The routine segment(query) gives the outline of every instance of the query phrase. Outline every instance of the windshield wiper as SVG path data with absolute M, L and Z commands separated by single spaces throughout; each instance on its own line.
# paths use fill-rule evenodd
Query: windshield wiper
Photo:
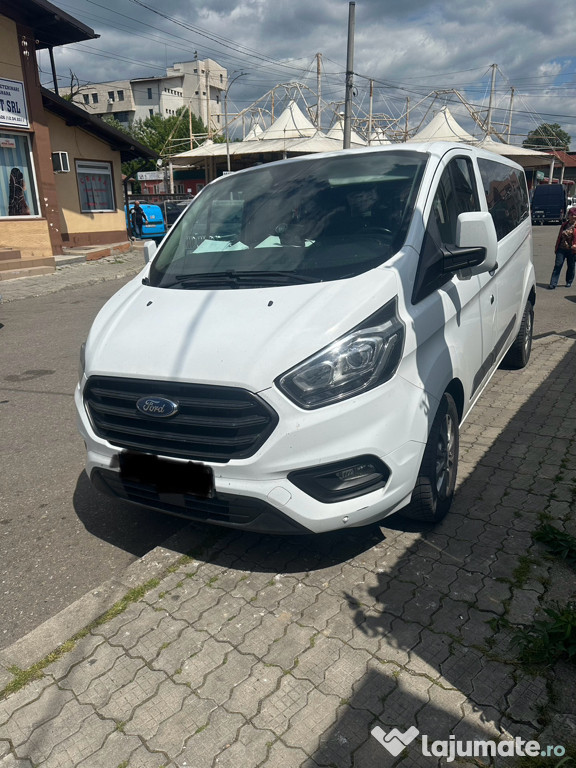
M 172 287 L 176 285 L 185 288 L 212 285 L 218 286 L 223 285 L 236 288 L 248 285 L 280 285 L 319 282 L 316 278 L 288 271 L 238 271 L 230 270 L 225 272 L 178 275 L 174 276 L 174 282 L 162 287 Z

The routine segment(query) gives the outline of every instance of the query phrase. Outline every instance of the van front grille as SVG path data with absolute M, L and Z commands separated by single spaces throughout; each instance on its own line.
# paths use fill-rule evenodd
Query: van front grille
M 244 458 L 253 455 L 270 435 L 279 420 L 276 412 L 258 396 L 241 388 L 99 376 L 93 376 L 88 379 L 84 392 L 84 401 L 96 434 L 114 445 L 127 449 L 181 458 L 221 462 Z M 160 418 L 141 413 L 135 405 L 143 397 L 163 397 L 178 404 L 178 413 L 168 418 Z

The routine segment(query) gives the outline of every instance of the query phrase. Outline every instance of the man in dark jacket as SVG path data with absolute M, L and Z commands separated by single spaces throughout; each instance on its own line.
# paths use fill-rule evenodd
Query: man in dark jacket
M 142 230 L 143 222 L 148 220 L 145 214 L 138 201 L 135 201 L 134 205 L 131 211 L 130 216 L 131 224 L 133 233 L 136 237 L 141 238 L 142 236 Z

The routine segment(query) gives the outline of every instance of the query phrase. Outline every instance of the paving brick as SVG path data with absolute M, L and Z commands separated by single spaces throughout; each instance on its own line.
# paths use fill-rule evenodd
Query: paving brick
M 112 646 L 118 646 L 125 650 L 129 650 L 135 647 L 146 634 L 157 628 L 160 623 L 168 614 L 164 611 L 155 611 L 152 607 L 145 605 L 138 616 L 128 623 L 123 623 L 118 629 L 116 633 L 108 638 L 109 642 Z
M 220 768 L 239 768 L 249 766 L 257 766 L 264 763 L 268 752 L 276 737 L 272 732 L 254 728 L 250 723 L 241 728 L 235 741 L 226 746 L 223 751 L 219 753 L 215 759 L 215 764 Z
M 397 687 L 397 679 L 400 669 L 397 665 L 384 663 L 372 659 L 367 663 L 365 673 L 353 684 L 351 696 L 342 698 L 349 698 L 349 705 L 357 709 L 369 712 L 376 716 L 380 716 L 385 706 L 386 699 Z
M 438 634 L 425 628 L 421 631 L 419 641 L 411 650 L 409 657 L 404 665 L 406 669 L 417 674 L 426 675 L 431 679 L 435 679 L 440 677 L 440 665 L 449 658 L 451 651 L 451 638 L 444 634 Z
M 365 651 L 353 649 L 343 644 L 339 649 L 339 656 L 337 660 L 327 665 L 324 674 L 324 679 L 318 686 L 320 690 L 327 694 L 333 694 L 342 699 L 350 699 L 355 684 L 365 676 L 371 656 Z M 316 647 L 323 649 L 324 645 L 318 643 Z M 304 661 L 304 657 L 301 657 L 301 665 Z M 294 672 L 299 672 L 300 666 Z
M 253 603 L 246 604 L 242 599 L 242 605 L 239 611 L 234 615 L 229 615 L 218 631 L 213 633 L 218 640 L 227 642 L 236 646 L 242 643 L 247 634 L 256 628 L 259 628 L 266 616 L 266 611 L 256 607 Z
M 320 685 L 324 680 L 328 669 L 339 660 L 341 653 L 345 647 L 343 643 L 333 638 L 327 638 L 322 635 L 316 635 L 312 640 L 312 646 L 300 654 L 297 659 L 298 663 L 292 670 L 293 675 L 298 678 L 305 678 L 309 680 L 316 686 Z
M 154 735 L 146 739 L 146 744 L 149 749 L 175 757 L 183 751 L 188 741 L 194 734 L 207 726 L 211 713 L 215 711 L 217 707 L 216 703 L 209 699 L 204 699 L 192 695 L 182 700 L 181 708 L 177 711 L 171 711 L 168 717 L 163 718 Z
M 506 606 L 505 601 L 509 600 L 511 596 L 511 590 L 508 584 L 500 581 L 496 581 L 488 578 L 483 586 L 476 595 L 475 606 L 479 611 L 488 611 L 502 616 L 506 611 Z
M 335 723 L 340 702 L 339 696 L 327 695 L 316 689 L 309 692 L 306 704 L 291 719 L 289 728 L 283 735 L 283 741 L 289 746 L 302 748 L 307 754 L 312 755 L 316 752 L 323 734 Z
M 178 676 L 178 682 L 189 683 L 192 690 L 199 688 L 203 683 L 207 674 L 221 665 L 224 661 L 227 654 L 232 650 L 232 646 L 227 643 L 221 643 L 210 637 L 204 644 L 198 653 L 192 656 L 184 662 L 181 672 Z
M 95 713 L 82 721 L 79 730 L 56 745 L 47 759 L 43 760 L 42 764 L 43 768 L 69 768 L 77 765 L 87 758 L 99 752 L 107 738 L 115 731 L 116 725 L 111 721 L 101 720 Z M 36 749 L 35 753 L 29 753 L 35 763 L 38 755 L 42 755 L 41 750 Z
M 270 730 L 278 736 L 282 736 L 287 730 L 294 715 L 306 706 L 309 694 L 314 686 L 307 680 L 294 678 L 291 674 L 286 674 L 281 678 L 279 686 L 262 704 L 260 711 L 252 720 L 253 724 L 258 728 Z
M 286 670 L 292 668 L 297 657 L 305 651 L 310 645 L 311 639 L 316 633 L 314 629 L 309 627 L 302 627 L 297 624 L 289 624 L 285 634 L 271 645 L 269 652 L 263 657 L 263 661 L 269 664 L 277 665 Z
M 129 768 L 170 768 L 174 765 L 171 761 L 167 763 L 166 757 L 162 754 L 148 752 L 145 746 L 141 746 L 131 754 L 129 760 Z M 86 768 L 92 768 L 92 766 L 86 766 Z M 109 768 L 106 766 L 102 766 L 102 768 Z
M 216 637 L 224 626 L 225 627 L 229 620 L 233 621 L 245 604 L 245 601 L 239 597 L 234 597 L 228 594 L 224 594 L 214 606 L 208 609 L 203 614 L 198 627 Z
M 129 763 L 131 768 L 134 764 L 130 758 L 132 754 L 141 744 L 140 740 L 134 736 L 129 736 L 115 729 L 101 746 L 94 752 L 79 762 L 69 762 L 65 768 L 72 766 L 79 768 L 108 768 L 115 767 L 123 763 Z
M 276 690 L 279 680 L 283 673 L 279 667 L 266 665 L 259 661 L 251 667 L 250 676 L 234 687 L 230 693 L 229 699 L 224 704 L 227 711 L 240 713 L 247 719 L 253 718 L 266 698 Z
M 107 643 L 101 643 L 88 658 L 74 666 L 70 671 L 59 683 L 60 687 L 64 689 L 70 689 L 77 695 L 83 693 L 93 681 L 111 670 L 117 661 L 123 654 L 122 648 L 111 646 Z
M 427 735 L 430 740 L 447 740 L 454 728 L 462 718 L 462 706 L 467 699 L 465 695 L 456 690 L 447 690 L 438 685 L 432 685 L 428 690 L 429 702 L 416 714 L 416 724 L 422 734 Z
M 467 700 L 461 704 L 463 716 L 459 723 L 454 726 L 453 733 L 457 741 L 494 740 L 498 740 L 501 734 L 500 722 L 502 717 L 499 711 L 492 707 L 487 706 L 481 707 Z
M 414 725 L 418 712 L 427 705 L 429 700 L 428 691 L 433 684 L 430 680 L 424 677 L 410 674 L 404 671 L 400 671 L 397 676 L 397 685 L 386 699 L 383 711 L 379 718 L 382 724 L 404 730 Z
M 475 677 L 473 681 L 473 691 L 470 695 L 470 700 L 482 706 L 491 705 L 496 707 L 502 711 L 506 711 L 507 707 L 506 697 L 511 691 L 515 685 L 514 681 L 513 670 L 509 665 L 490 660 L 484 660 L 482 672 Z
M 122 654 L 115 662 L 112 668 L 104 674 L 92 680 L 85 690 L 77 695 L 78 700 L 82 703 L 91 705 L 98 708 L 105 706 L 113 694 L 132 683 L 138 673 L 144 666 L 144 662 L 140 659 L 134 659 L 124 654 Z
M 11 754 L 7 754 L 4 758 L 0 758 L 0 768 L 35 768 L 30 760 L 24 759 L 19 759 L 15 757 Z
M 288 747 L 280 741 L 277 741 L 271 746 L 266 763 L 266 768 L 300 768 L 305 765 L 307 758 L 306 753 L 302 750 Z
M 451 686 L 457 689 L 468 696 L 473 690 L 473 681 L 476 676 L 482 672 L 483 664 L 483 659 L 482 654 L 474 649 L 455 643 L 451 647 L 451 653 L 448 659 L 440 663 L 440 670 L 444 679 L 449 681 Z
M 96 648 L 105 641 L 102 637 L 94 635 L 88 635 L 77 642 L 72 650 L 64 654 L 57 660 L 47 666 L 44 670 L 45 675 L 50 676 L 56 680 L 60 680 L 68 674 L 73 666 L 92 656 Z
M 192 695 L 188 687 L 183 685 L 177 685 L 170 680 L 165 679 L 159 685 L 153 697 L 145 701 L 136 707 L 129 721 L 123 726 L 125 733 L 139 736 L 145 740 L 150 740 L 157 732 L 162 722 L 181 710 L 185 700 Z
M 16 711 L 38 700 L 46 688 L 51 687 L 57 693 L 57 689 L 50 678 L 42 678 L 33 681 L 15 693 L 4 699 L 0 700 L 0 740 L 2 737 L 2 725 L 8 721 Z
M 527 624 L 531 623 L 540 605 L 540 595 L 536 592 L 530 591 L 523 589 L 513 589 L 512 596 L 507 615 L 508 620 L 513 624 Z
M 150 670 L 147 666 L 143 666 L 136 673 L 132 680 L 111 692 L 104 706 L 100 705 L 100 711 L 104 717 L 111 718 L 118 722 L 124 722 L 130 720 L 136 707 L 154 697 L 161 683 L 166 680 L 166 676 L 163 672 Z
M 541 715 L 541 708 L 548 698 L 546 680 L 542 677 L 534 677 L 524 674 L 519 677 L 516 684 L 506 697 L 508 704 L 506 715 L 513 720 L 531 724 L 536 728 L 538 725 L 538 719 Z
M 125 625 L 130 625 L 147 609 L 143 602 L 136 602 L 130 604 L 124 611 L 112 619 L 98 626 L 92 630 L 91 634 L 99 637 L 110 638 L 117 634 Z
M 302 592 L 307 595 L 314 595 L 318 594 L 317 588 L 306 585 L 305 583 L 294 578 L 283 577 L 281 578 L 272 578 L 268 581 L 260 592 L 251 599 L 251 605 L 264 611 L 292 610 L 283 606 L 279 608 L 285 597 L 288 601 L 285 605 L 291 605 L 293 601 L 297 600 L 300 605 Z
M 257 617 L 261 622 L 250 630 L 245 633 L 243 641 L 238 644 L 238 650 L 244 653 L 250 653 L 255 655 L 259 658 L 265 656 L 275 641 L 282 637 L 286 630 L 286 622 L 274 615 L 268 614 L 261 616 L 258 613 Z M 251 622 L 249 618 L 246 625 L 242 620 L 242 628 L 245 629 Z
M 34 728 L 29 737 L 25 741 L 17 743 L 14 739 L 14 745 L 18 754 L 31 759 L 34 764 L 41 764 L 50 756 L 54 748 L 71 737 L 76 735 L 90 716 L 94 717 L 92 708 L 86 705 L 81 705 L 72 699 L 62 707 L 53 712 L 53 718 Z
M 139 657 L 143 659 L 147 662 L 153 662 L 156 658 L 169 644 L 177 639 L 180 634 L 188 625 L 184 622 L 169 615 L 164 615 L 157 627 L 152 629 L 141 637 L 137 643 L 130 650 L 131 655 Z
M 25 689 L 1 704 L 8 706 L 14 701 L 21 705 L 19 709 L 15 709 L 9 718 L 0 729 L 0 738 L 10 740 L 14 746 L 18 746 L 28 741 L 32 734 L 46 722 L 55 718 L 72 699 L 74 695 L 69 691 L 62 691 L 53 684 L 42 686 L 38 696 L 38 686 L 34 685 L 33 694 L 34 698 L 25 704 L 27 690 Z
M 410 651 L 419 643 L 422 627 L 416 624 L 399 619 L 395 619 L 387 636 L 381 640 L 379 649 L 377 653 L 377 658 L 382 661 L 395 663 L 402 666 L 408 662 L 410 655 Z
M 223 708 L 214 712 L 208 723 L 189 738 L 184 751 L 173 760 L 174 764 L 180 768 L 212 768 L 216 756 L 237 740 L 240 728 L 245 724 L 241 715 L 227 713 Z
M 220 705 L 228 700 L 234 688 L 250 676 L 252 667 L 256 664 L 256 657 L 248 655 L 244 655 L 233 649 L 226 656 L 223 663 L 214 670 L 208 673 L 202 686 L 196 689 L 199 697 L 211 699 Z
M 207 632 L 197 629 L 193 626 L 185 625 L 185 628 L 177 638 L 171 641 L 167 647 L 163 648 L 151 663 L 152 668 L 164 671 L 167 675 L 172 675 L 181 670 L 185 662 L 198 653 L 199 653 L 203 645 L 210 637 Z

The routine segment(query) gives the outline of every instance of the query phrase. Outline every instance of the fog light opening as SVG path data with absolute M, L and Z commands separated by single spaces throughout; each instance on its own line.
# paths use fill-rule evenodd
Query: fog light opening
M 372 456 L 361 456 L 348 460 L 297 471 L 289 474 L 288 478 L 292 483 L 305 492 L 318 500 L 329 503 L 356 497 L 372 492 L 385 486 L 391 473 L 388 468 L 379 458 Z

